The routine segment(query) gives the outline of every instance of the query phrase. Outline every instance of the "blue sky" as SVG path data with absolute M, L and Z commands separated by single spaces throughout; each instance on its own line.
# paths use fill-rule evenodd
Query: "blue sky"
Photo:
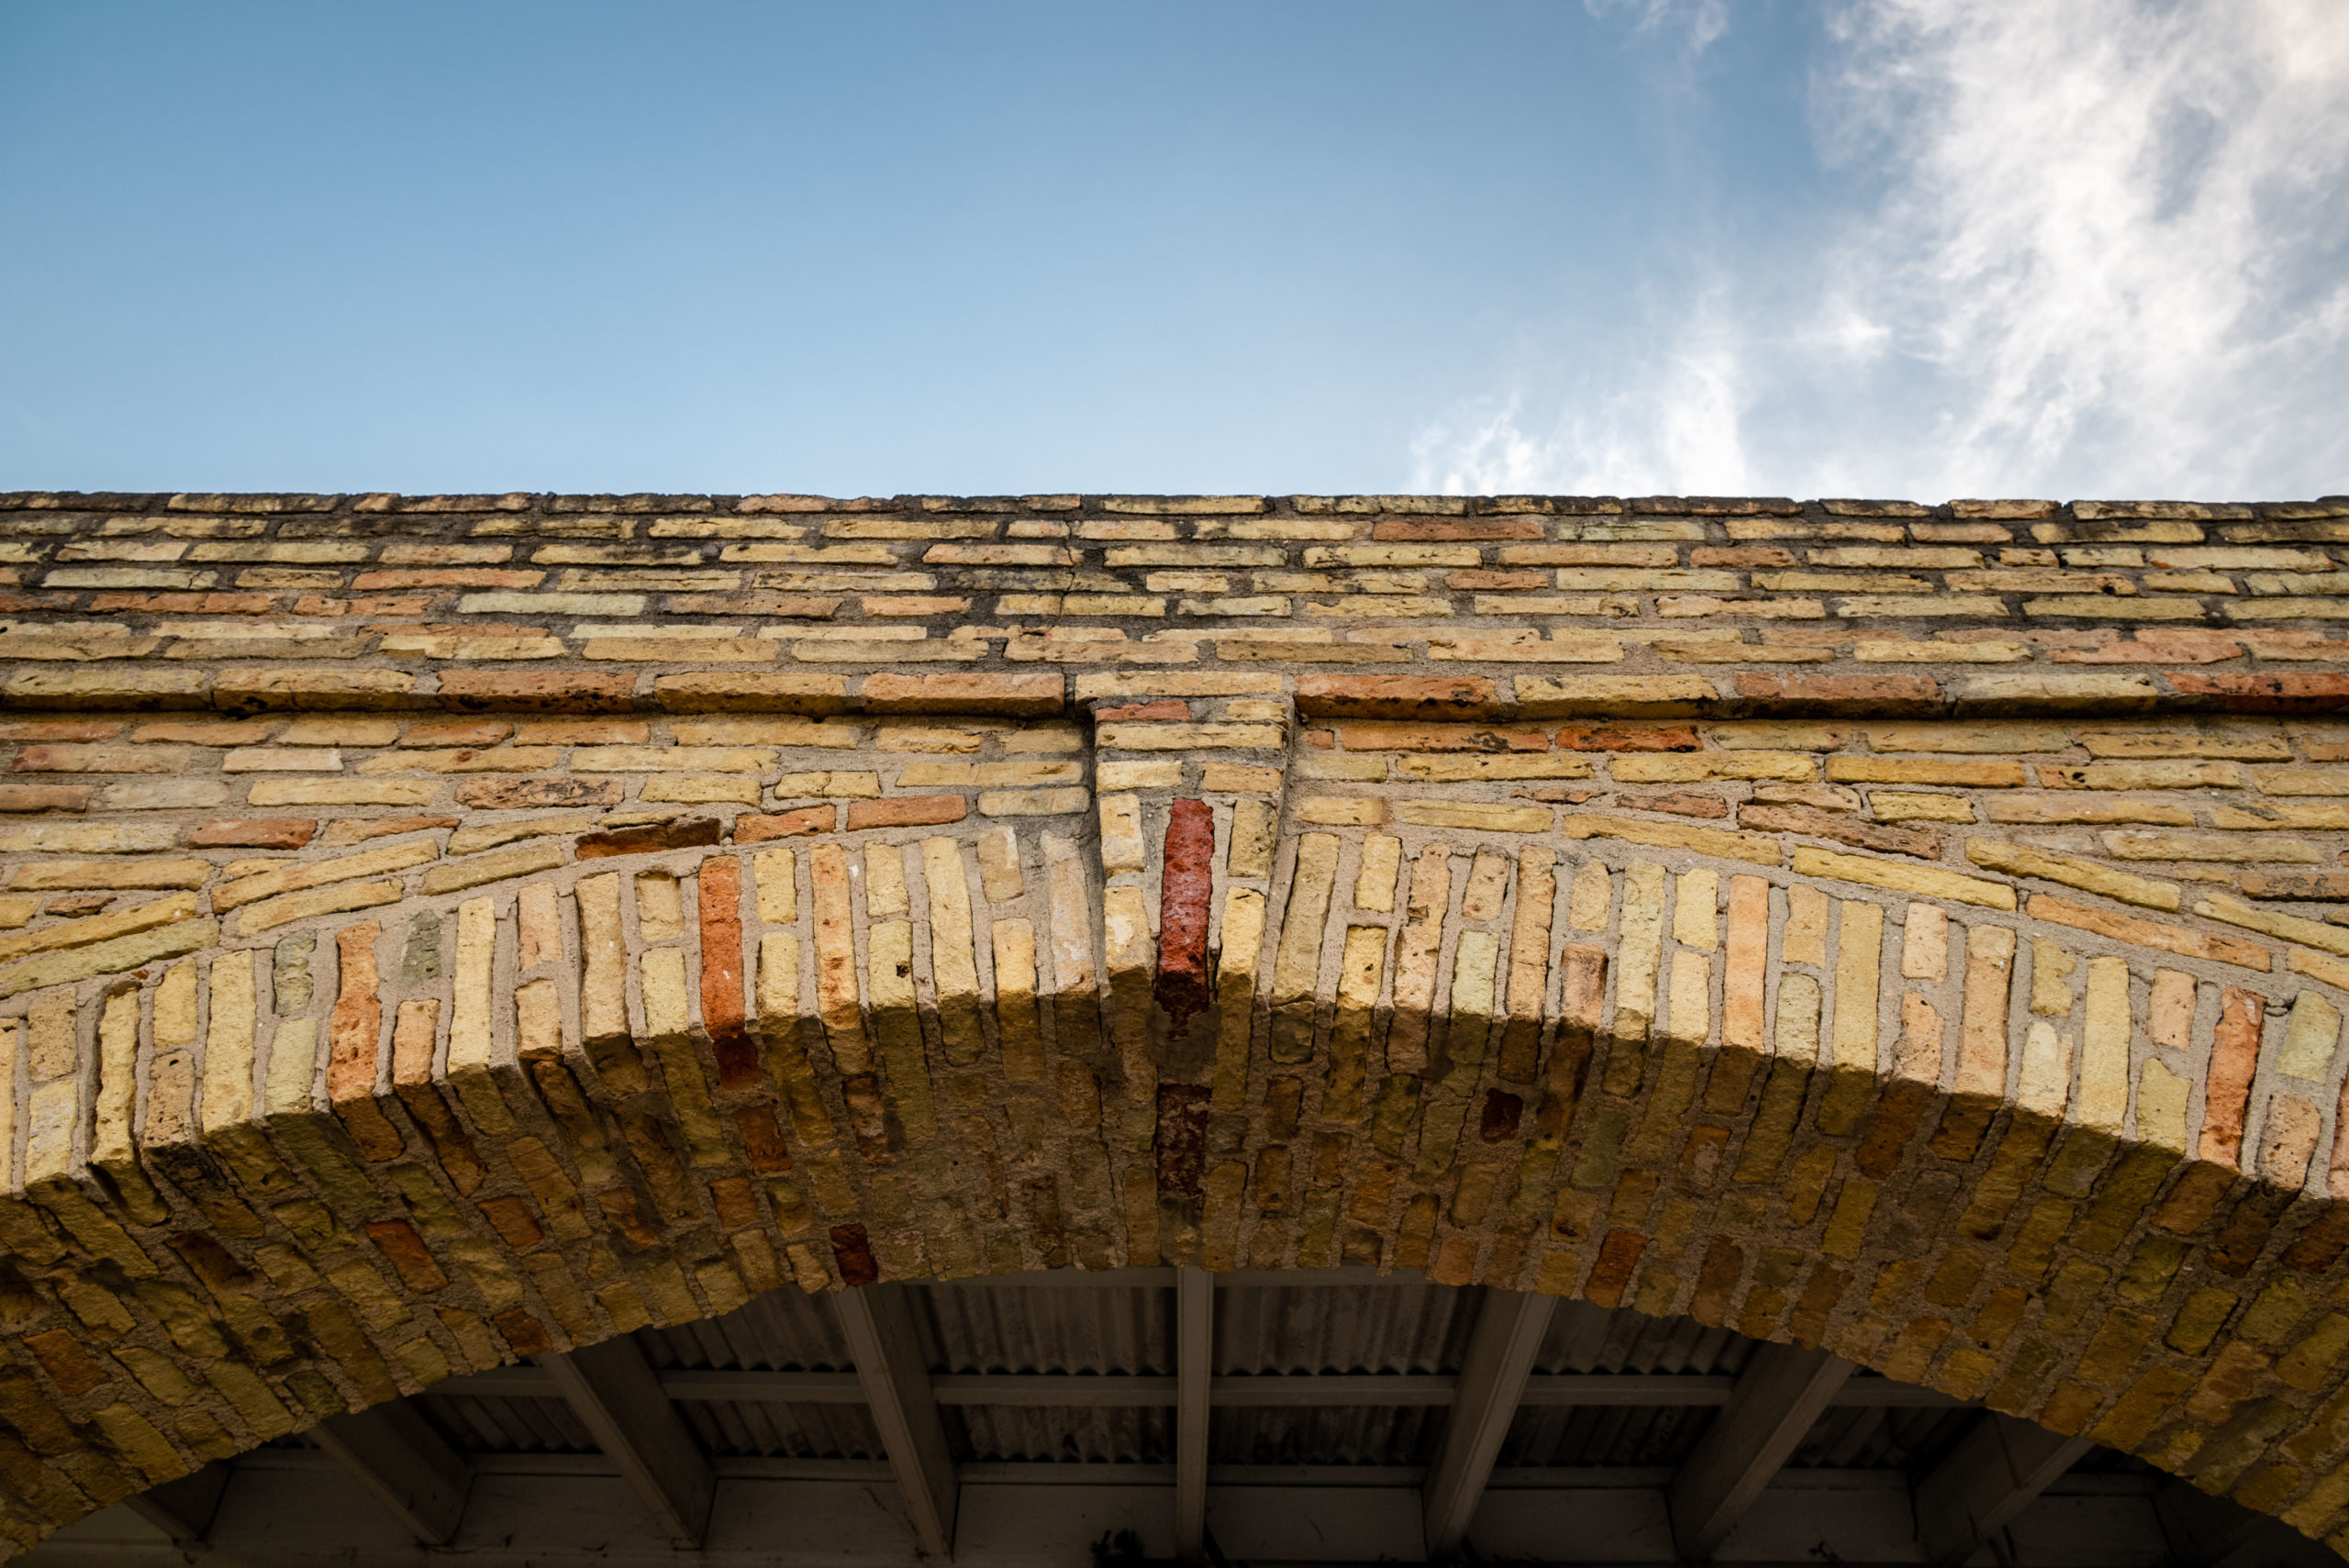
M 0 487 L 897 491 L 1494 489 L 1877 494 L 2305 494 L 2349 489 L 2349 12 L 2327 0 L 2091 0 L 1991 17 L 1971 0 L 1606 0 L 1479 4 L 351 5 L 0 3 Z

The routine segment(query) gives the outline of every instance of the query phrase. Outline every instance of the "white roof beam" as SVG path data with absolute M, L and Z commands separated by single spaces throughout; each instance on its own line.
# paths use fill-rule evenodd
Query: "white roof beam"
M 1947 1456 L 1916 1485 L 1915 1501 L 1919 1542 L 1927 1561 L 1942 1568 L 1954 1568 L 1974 1555 L 2094 1446 L 2087 1439 L 2056 1434 L 2024 1420 L 1987 1412 L 1965 1434 Z
M 126 1500 L 125 1507 L 164 1534 L 176 1545 L 190 1545 L 201 1542 L 217 1514 L 230 1474 L 228 1464 L 216 1461 L 186 1475 L 153 1487 Z
M 1174 1540 L 1177 1559 L 1195 1562 L 1206 1556 L 1206 1506 L 1210 1397 L 1213 1382 L 1213 1277 L 1202 1269 L 1184 1266 L 1177 1271 L 1175 1329 L 1175 1477 L 1174 1508 Z
M 390 1511 L 425 1546 L 446 1546 L 452 1540 L 462 1519 L 472 1479 L 466 1463 L 407 1402 L 396 1401 L 328 1418 L 309 1433 L 310 1439 Z
M 1766 1344 L 1757 1348 L 1724 1406 L 1667 1488 L 1667 1507 L 1676 1550 L 1684 1562 L 1705 1562 L 1753 1505 L 1856 1367 L 1824 1352 L 1789 1345 Z
M 539 1358 L 561 1396 L 677 1547 L 696 1550 L 702 1541 L 715 1491 L 715 1473 L 633 1339 L 624 1336 L 587 1349 Z
M 1556 1304 L 1553 1296 L 1493 1289 L 1486 1292 L 1471 1333 L 1454 1397 L 1422 1496 L 1425 1551 L 1431 1559 L 1447 1559 L 1462 1546 L 1508 1429 L 1520 1405 L 1528 1377 L 1549 1329 Z
M 951 1556 L 959 1492 L 955 1471 L 902 1286 L 875 1284 L 844 1290 L 831 1296 L 868 1407 L 895 1474 L 916 1539 L 925 1554 Z

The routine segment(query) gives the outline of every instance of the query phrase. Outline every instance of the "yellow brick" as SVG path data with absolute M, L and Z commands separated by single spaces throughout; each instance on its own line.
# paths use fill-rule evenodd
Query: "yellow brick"
M 1547 808 L 1482 803 L 1420 799 L 1397 802 L 1396 816 L 1403 822 L 1418 826 L 1509 832 L 1540 832 L 1549 830 L 1554 817 Z
M 1582 779 L 1594 776 L 1590 760 L 1579 756 L 1506 755 L 1486 756 L 1407 755 L 1394 759 L 1393 774 L 1398 780 L 1442 783 L 1488 780 Z
M 1973 804 L 1963 796 L 1876 790 L 1867 795 L 1871 810 L 1876 820 L 1890 822 L 1919 820 L 1972 823 L 1976 818 Z
M 253 783 L 248 799 L 253 806 L 423 806 L 432 801 L 441 788 L 440 780 L 332 779 L 305 780 L 264 778 Z
M 0 967 L 0 997 L 103 975 L 120 973 L 158 960 L 174 957 L 213 945 L 219 932 L 217 920 L 193 920 L 104 940 L 75 950 L 46 954 Z
M 150 901 L 131 908 L 81 919 L 66 920 L 51 926 L 11 937 L 0 937 L 0 961 L 13 960 L 31 953 L 79 946 L 184 920 L 195 915 L 195 895 L 184 894 Z
M 2022 764 L 2009 762 L 1959 761 L 1954 759 L 1866 756 L 1836 756 L 1826 759 L 1826 779 L 1838 783 L 1954 785 L 1966 787 L 2019 787 L 2027 781 Z
M 798 907 L 795 851 L 789 848 L 776 848 L 759 851 L 753 858 L 758 916 L 763 924 L 796 924 Z
M 565 863 L 567 851 L 563 844 L 542 842 L 438 865 L 427 871 L 420 881 L 420 891 L 426 895 L 444 894 L 496 881 L 507 880 L 556 868 Z
M 1105 795 L 1099 800 L 1101 862 L 1105 872 L 1141 871 L 1147 864 L 1147 851 L 1143 838 L 1139 797 L 1130 795 Z
M 512 1131 L 515 1124 L 491 1075 L 493 1057 L 493 962 L 497 925 L 495 901 L 487 896 L 466 900 L 457 910 L 451 1024 L 447 1052 L 447 1078 L 478 1130 L 495 1138 Z
M 2194 913 L 2343 956 L 2349 956 L 2349 929 L 2254 907 L 2232 898 L 2214 895 L 2211 898 L 2196 903 Z
M 940 836 L 925 840 L 922 846 L 924 873 L 929 894 L 932 973 L 936 1005 L 948 1062 L 958 1066 L 977 1062 L 985 1047 L 979 1026 L 980 990 L 974 949 L 974 937 L 967 871 L 957 841 Z
M 2146 906 L 2174 911 L 2180 907 L 2180 892 L 2175 884 L 2156 882 L 2109 868 L 2091 861 L 2039 851 L 1998 840 L 1972 839 L 1966 842 L 1967 859 L 1987 868 L 2051 881 Z
M 1613 838 L 1650 847 L 1687 849 L 1701 854 L 1771 866 L 1782 864 L 1783 853 L 1778 838 L 1771 835 L 1569 812 L 1562 823 L 1566 838 L 1578 840 L 1595 837 Z
M 1787 751 L 1744 751 L 1723 753 L 1657 754 L 1617 754 L 1609 762 L 1611 774 L 1618 783 L 1656 784 L 1731 780 L 1810 781 L 1816 777 L 1816 760 L 1806 754 Z
M 795 935 L 770 931 L 760 939 L 757 986 L 758 1007 L 763 1025 L 775 1030 L 795 1025 L 798 1013 L 799 985 L 799 942 Z
M 1308 795 L 1297 802 L 1295 814 L 1300 822 L 1320 826 L 1376 826 L 1385 820 L 1385 802 L 1375 798 L 1352 798 Z
M 2009 910 L 2018 907 L 2013 888 L 1932 867 L 1798 847 L 1792 853 L 1792 870 L 1798 874 L 1854 882 L 1887 889 Z
M 1400 862 L 1400 840 L 1383 835 L 1374 835 L 1364 838 L 1353 895 L 1354 907 L 1370 912 L 1389 912 L 1393 911 Z

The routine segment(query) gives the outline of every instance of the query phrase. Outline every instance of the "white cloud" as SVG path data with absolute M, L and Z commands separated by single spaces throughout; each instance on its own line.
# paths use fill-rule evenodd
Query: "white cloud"
M 1584 0 L 1585 7 L 1595 18 L 1628 17 L 1638 30 L 1655 33 L 1669 28 L 1679 31 L 1691 52 L 1700 52 L 1729 30 L 1728 0 Z
M 1689 257 L 1690 291 L 1662 301 L 1611 345 L 1575 345 L 1573 362 L 1612 364 L 1616 379 L 1527 372 L 1495 400 L 1432 423 L 1414 450 L 1419 484 L 1444 489 L 1722 493 L 2270 496 L 2349 490 L 2349 8 L 2333 0 L 2068 0 L 2054 5 L 1955 0 L 1838 0 L 1811 90 L 1820 150 L 1841 176 L 1876 194 L 1800 257 L 1809 279 L 1741 274 L 1723 254 Z M 1650 18 L 1663 0 L 1603 0 Z

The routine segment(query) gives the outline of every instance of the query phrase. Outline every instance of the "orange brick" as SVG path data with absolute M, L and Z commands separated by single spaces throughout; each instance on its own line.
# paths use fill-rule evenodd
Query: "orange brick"
M 963 795 L 902 796 L 895 799 L 853 801 L 849 804 L 847 828 L 852 831 L 860 828 L 946 824 L 962 820 L 967 816 L 968 803 Z
M 770 815 L 745 814 L 734 819 L 734 842 L 744 845 L 796 836 L 830 832 L 834 829 L 838 807 L 831 806 L 820 806 Z

